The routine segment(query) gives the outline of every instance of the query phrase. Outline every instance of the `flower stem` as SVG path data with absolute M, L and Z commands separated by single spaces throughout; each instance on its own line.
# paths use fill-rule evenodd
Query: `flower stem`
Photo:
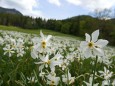
M 96 56 L 96 58 L 95 62 L 93 75 L 92 86 L 93 86 L 94 82 L 95 74 L 97 61 L 98 60 L 98 56 Z
M 67 86 L 69 86 L 69 80 L 68 71 L 68 67 L 66 71 L 67 73 Z

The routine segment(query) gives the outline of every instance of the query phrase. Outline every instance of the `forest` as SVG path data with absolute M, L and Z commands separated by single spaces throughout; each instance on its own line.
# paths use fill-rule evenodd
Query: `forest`
M 104 38 L 109 41 L 109 45 L 115 45 L 115 18 L 112 18 L 107 20 L 98 18 L 99 17 L 94 17 L 87 15 L 82 15 L 76 16 L 69 18 L 61 20 L 51 19 L 47 19 L 47 20 L 43 18 L 39 17 L 38 18 L 34 18 L 29 16 L 26 16 L 18 14 L 1 13 L 0 14 L 0 25 L 11 26 L 22 27 L 20 28 L 27 29 L 47 29 L 63 33 L 68 34 L 69 34 L 80 37 L 84 37 L 84 34 L 85 32 L 90 33 L 94 31 L 95 30 L 99 29 L 100 31 L 100 38 Z

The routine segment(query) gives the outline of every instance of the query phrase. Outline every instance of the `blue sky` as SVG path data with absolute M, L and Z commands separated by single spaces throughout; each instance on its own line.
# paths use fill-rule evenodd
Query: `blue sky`
M 81 15 L 85 15 L 89 14 L 89 13 L 94 11 L 96 9 L 102 10 L 106 8 L 109 9 L 110 9 L 115 6 L 115 0 L 0 0 L 0 5 L 1 7 L 10 8 L 14 8 L 20 11 L 23 15 L 27 15 L 35 17 L 42 17 L 47 19 L 51 18 L 56 19 L 63 19 L 74 16 Z
M 40 8 L 44 14 L 44 16 L 46 16 L 48 18 L 55 18 L 62 19 L 74 16 L 78 15 L 87 14 L 88 14 L 88 10 L 87 10 L 84 8 L 82 8 L 78 6 L 73 5 L 64 1 L 62 3 L 64 4 L 60 6 L 56 6 L 55 4 L 49 4 L 48 1 L 41 0 L 41 3 Z

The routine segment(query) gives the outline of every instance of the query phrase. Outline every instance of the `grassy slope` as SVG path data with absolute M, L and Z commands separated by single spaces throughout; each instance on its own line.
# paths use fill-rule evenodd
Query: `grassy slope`
M 77 39 L 81 39 L 81 38 L 74 36 L 66 34 L 60 33 L 55 31 L 43 29 L 34 30 L 27 29 L 23 29 L 18 27 L 10 26 L 6 26 L 0 25 L 0 30 L 6 30 L 11 31 L 15 31 L 27 33 L 35 34 L 39 34 L 40 30 L 42 30 L 43 33 L 49 35 L 49 34 L 54 36 L 58 36 L 71 37 Z

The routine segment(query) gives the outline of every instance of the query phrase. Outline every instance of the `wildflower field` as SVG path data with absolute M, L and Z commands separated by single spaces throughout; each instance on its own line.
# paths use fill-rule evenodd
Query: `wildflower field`
M 107 86 L 115 86 L 115 48 L 107 45 L 110 42 L 104 39 L 99 39 L 99 29 L 91 33 L 93 34 L 88 34 L 87 31 L 84 35 L 85 40 L 79 40 L 73 37 L 60 36 L 46 35 L 45 36 L 44 31 L 40 31 L 40 34 L 32 34 L 21 32 L 4 30 L 0 30 L 0 86 L 56 86 Z

